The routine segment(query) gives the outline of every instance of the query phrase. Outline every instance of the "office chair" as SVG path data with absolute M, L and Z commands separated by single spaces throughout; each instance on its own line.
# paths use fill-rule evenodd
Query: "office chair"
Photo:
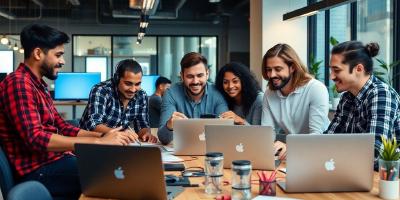
M 1 147 L 0 149 L 0 185 L 1 191 L 4 197 L 7 197 L 8 193 L 14 185 L 15 184 L 13 174 L 11 169 L 7 158 Z
M 27 181 L 17 185 L 10 190 L 7 197 L 7 200 L 24 200 L 28 199 L 33 200 L 52 200 L 52 198 L 49 192 L 44 185 L 39 182 L 35 181 Z

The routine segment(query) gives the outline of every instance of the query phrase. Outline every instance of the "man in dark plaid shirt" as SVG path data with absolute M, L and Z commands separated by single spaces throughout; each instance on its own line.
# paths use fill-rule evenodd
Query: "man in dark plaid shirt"
M 64 45 L 70 38 L 64 33 L 47 26 L 34 24 L 24 28 L 21 34 L 21 43 L 24 49 L 24 63 L 20 64 L 16 71 L 7 76 L 0 84 L 0 144 L 9 160 L 18 181 L 35 180 L 43 183 L 53 196 L 71 199 L 78 198 L 81 192 L 75 156 L 71 152 L 74 148 L 74 143 L 88 143 L 128 145 L 134 138 L 116 129 L 104 134 L 82 130 L 66 123 L 60 116 L 54 106 L 46 84 L 42 78 L 44 76 L 52 80 L 56 80 L 58 71 L 64 64 Z
M 116 67 L 116 71 L 112 79 L 100 83 L 94 86 L 90 93 L 89 100 L 82 117 L 80 121 L 80 128 L 105 133 L 109 131 L 113 128 L 120 127 L 127 133 L 139 138 L 143 141 L 157 143 L 157 138 L 151 134 L 149 126 L 148 111 L 148 98 L 145 92 L 140 89 L 143 72 L 139 63 L 131 59 L 127 59 L 119 62 Z M 129 128 L 132 123 L 134 129 Z
M 376 56 L 379 50 L 378 43 L 370 43 L 364 46 L 361 42 L 351 41 L 339 44 L 332 49 L 332 53 L 330 65 L 331 71 L 331 78 L 335 83 L 338 92 L 344 92 L 338 106 L 333 120 L 325 133 L 331 134 L 334 133 L 371 133 L 375 134 L 375 159 L 378 155 L 378 149 L 382 148 L 381 134 L 390 138 L 394 136 L 398 139 L 400 138 L 400 101 L 399 96 L 394 89 L 380 80 L 372 74 L 373 68 L 372 57 Z

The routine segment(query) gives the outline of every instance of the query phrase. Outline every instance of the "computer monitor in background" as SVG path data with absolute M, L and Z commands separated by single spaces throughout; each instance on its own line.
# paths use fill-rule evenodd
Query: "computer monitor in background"
M 156 90 L 156 88 L 155 83 L 159 76 L 157 75 L 143 75 L 142 80 L 141 86 L 142 90 L 144 90 L 148 96 L 151 96 Z
M 93 86 L 101 81 L 101 73 L 58 73 L 58 77 L 55 81 L 55 86 L 54 99 L 59 100 L 88 100 L 90 92 Z
M 0 73 L 0 82 L 6 78 L 7 74 L 8 73 Z

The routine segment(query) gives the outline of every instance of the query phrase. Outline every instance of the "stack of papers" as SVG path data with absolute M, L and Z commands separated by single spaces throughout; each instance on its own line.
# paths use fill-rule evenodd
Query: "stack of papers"
M 183 159 L 180 158 L 171 154 L 170 152 L 162 152 L 161 156 L 162 158 L 162 162 L 164 163 L 179 162 L 183 162 Z

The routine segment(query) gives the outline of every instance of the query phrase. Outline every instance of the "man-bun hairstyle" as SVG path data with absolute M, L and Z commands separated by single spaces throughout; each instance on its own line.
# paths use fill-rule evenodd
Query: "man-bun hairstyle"
M 371 58 L 376 56 L 377 55 L 378 55 L 380 47 L 379 47 L 378 43 L 372 42 L 367 44 L 366 43 L 365 47 L 368 53 Z
M 342 55 L 343 59 L 342 63 L 344 64 L 348 64 L 349 66 L 350 73 L 352 73 L 353 69 L 356 65 L 361 64 L 364 66 L 366 74 L 372 74 L 373 68 L 373 62 L 372 57 L 375 57 L 379 52 L 379 46 L 377 43 L 373 42 L 369 43 L 364 46 L 362 42 L 358 41 L 348 41 L 339 44 L 333 47 L 331 51 L 332 55 Z

